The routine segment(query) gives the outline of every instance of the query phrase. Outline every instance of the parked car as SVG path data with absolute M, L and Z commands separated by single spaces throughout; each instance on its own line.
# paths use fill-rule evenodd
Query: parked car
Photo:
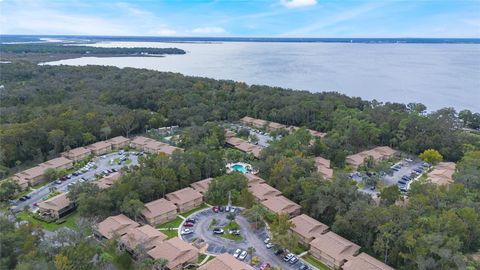
M 220 206 L 219 208 L 220 212 L 224 212 L 225 211 L 225 207 L 224 206 Z
M 186 235 L 191 234 L 194 232 L 190 229 L 186 228 L 187 229 L 182 229 L 181 231 L 181 235 Z
M 31 196 L 27 195 L 23 196 L 27 199 L 31 199 Z
M 214 234 L 224 234 L 224 230 L 220 228 L 215 228 L 213 231 Z
M 190 222 L 186 222 L 182 225 L 186 227 L 193 227 L 194 225 L 195 224 Z
M 273 244 L 271 243 L 267 243 L 266 246 L 267 249 L 269 249 L 273 247 Z
M 295 256 L 292 256 L 292 257 L 289 261 L 290 264 L 296 264 L 294 263 L 298 262 L 299 259 Z
M 286 262 L 288 262 L 294 255 L 291 253 L 289 253 L 282 259 Z
M 22 197 L 18 199 L 21 201 L 26 201 L 27 199 L 26 200 L 25 196 Z
M 196 223 L 196 219 L 194 218 L 189 218 L 185 220 L 187 221 L 185 222 Z
M 219 208 L 215 206 L 213 208 L 212 206 L 212 210 L 214 213 L 218 213 L 219 212 Z
M 301 270 L 309 270 L 310 269 L 307 265 L 302 263 L 299 268 Z
M 400 181 L 399 179 L 398 184 L 402 185 L 406 185 L 406 182 L 401 180 Z
M 259 269 L 260 270 L 264 270 L 270 267 L 270 264 L 268 262 L 264 262 L 266 263 L 263 263 Z
M 243 250 L 245 251 L 242 251 L 238 258 L 241 260 L 244 260 L 247 256 L 247 251 Z
M 236 249 L 233 255 L 235 258 L 238 258 L 240 254 L 242 251 L 241 249 Z
M 54 183 L 58 185 L 63 183 L 62 182 L 61 180 L 56 180 Z
M 279 255 L 283 254 L 284 252 L 284 250 L 282 249 L 277 249 L 279 250 L 275 250 L 274 253 L 274 254 L 278 256 Z
M 266 238 L 264 241 L 265 245 L 266 244 L 270 242 L 270 238 Z

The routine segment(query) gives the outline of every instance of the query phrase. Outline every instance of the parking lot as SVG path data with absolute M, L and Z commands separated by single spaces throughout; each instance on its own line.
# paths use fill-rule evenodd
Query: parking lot
M 420 175 L 426 172 L 428 168 L 427 164 L 420 160 L 404 159 L 391 166 L 391 174 L 386 174 L 381 172 L 377 172 L 382 174 L 381 180 L 385 186 L 398 185 L 404 192 L 409 189 L 411 183 L 420 177 Z M 372 187 L 366 186 L 358 191 L 368 194 L 373 195 L 380 193 L 376 189 L 372 189 Z M 350 175 L 352 179 L 358 182 L 362 182 L 364 174 L 359 172 L 355 172 Z
M 254 128 L 237 124 L 231 124 L 231 127 L 237 129 L 243 129 L 241 128 L 247 129 L 250 131 L 250 135 L 254 135 L 258 138 L 258 142 L 257 145 L 264 148 L 269 146 L 269 142 L 273 140 L 273 139 L 268 133 L 264 132 L 261 131 Z
M 194 232 L 187 235 L 182 235 L 183 240 L 190 242 L 193 240 L 201 239 L 208 244 L 207 253 L 214 255 L 222 254 L 226 252 L 235 255 L 236 250 L 246 251 L 250 247 L 254 248 L 253 256 L 260 258 L 260 263 L 254 268 L 259 269 L 263 263 L 268 262 L 271 266 L 278 267 L 282 269 L 298 269 L 303 262 L 300 260 L 294 264 L 283 261 L 283 257 L 275 255 L 275 248 L 267 248 L 265 241 L 269 236 L 265 228 L 254 230 L 246 218 L 239 214 L 239 209 L 235 212 L 237 213 L 235 221 L 239 224 L 240 229 L 240 234 L 243 239 L 239 241 L 230 240 L 214 234 L 213 230 L 227 225 L 230 221 L 227 217 L 227 213 L 223 212 L 216 213 L 211 209 L 207 209 L 189 217 L 195 219 L 196 221 L 193 227 L 187 227 Z M 214 218 L 218 223 L 214 226 L 209 226 Z M 247 255 L 244 261 L 248 262 L 252 259 L 250 255 Z M 223 233 L 229 233 L 227 230 Z
M 94 157 L 91 162 L 93 162 L 96 168 L 93 167 L 83 172 L 77 176 L 71 175 L 70 179 L 66 179 L 60 182 L 54 181 L 43 186 L 27 194 L 30 198 L 23 201 L 17 200 L 12 202 L 12 210 L 15 212 L 22 211 L 25 206 L 29 206 L 30 210 L 34 211 L 37 209 L 36 204 L 46 199 L 49 193 L 53 190 L 64 192 L 68 191 L 68 187 L 73 184 L 87 181 L 91 181 L 96 179 L 95 175 L 101 173 L 106 170 L 112 169 L 119 170 L 124 166 L 130 166 L 138 164 L 138 156 L 129 153 L 127 158 L 130 160 L 128 165 L 124 161 L 120 164 L 117 162 L 111 162 L 111 160 L 121 159 L 127 153 L 121 154 L 118 152 L 114 152 L 98 157 Z

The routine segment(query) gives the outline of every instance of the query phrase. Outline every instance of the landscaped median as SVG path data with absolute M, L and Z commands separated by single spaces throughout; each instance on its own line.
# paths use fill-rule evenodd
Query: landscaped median
M 330 270 L 332 269 L 328 267 L 321 262 L 319 261 L 311 255 L 309 254 L 308 254 L 304 256 L 303 255 L 302 259 L 309 263 L 312 266 L 320 270 Z
M 242 241 L 243 239 L 244 238 L 240 235 L 238 235 L 230 234 L 229 230 L 239 230 L 240 228 L 238 224 L 234 221 L 231 221 L 230 223 L 222 228 L 224 230 L 224 234 L 220 234 L 219 236 L 224 238 L 227 239 L 237 241 Z

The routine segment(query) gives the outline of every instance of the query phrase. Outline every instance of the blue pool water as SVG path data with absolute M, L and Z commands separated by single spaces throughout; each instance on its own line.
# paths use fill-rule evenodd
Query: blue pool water
M 244 166 L 240 164 L 236 164 L 230 167 L 234 170 L 245 174 L 245 173 L 249 173 L 248 172 L 245 166 Z

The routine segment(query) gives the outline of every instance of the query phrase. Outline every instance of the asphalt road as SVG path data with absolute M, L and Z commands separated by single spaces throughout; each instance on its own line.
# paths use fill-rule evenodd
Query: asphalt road
M 256 269 L 258 269 L 262 263 L 267 262 L 273 266 L 279 267 L 282 269 L 291 270 L 299 268 L 301 260 L 293 265 L 284 262 L 282 257 L 276 256 L 273 249 L 267 249 L 263 241 L 269 236 L 265 228 L 254 230 L 249 222 L 244 217 L 237 213 L 236 221 L 240 227 L 241 235 L 244 239 L 241 241 L 233 241 L 213 234 L 213 228 L 216 227 L 223 227 L 229 223 L 226 213 L 214 213 L 210 208 L 192 216 L 198 220 L 193 228 L 194 233 L 192 234 L 182 236 L 184 240 L 190 242 L 194 239 L 202 239 L 208 244 L 207 253 L 217 255 L 227 252 L 233 255 L 236 249 L 246 250 L 250 247 L 255 248 L 254 256 L 260 257 L 261 261 L 257 266 Z M 214 218 L 219 222 L 216 226 L 209 228 L 210 223 Z M 250 261 L 251 257 L 248 255 L 245 261 Z
M 74 176 L 58 185 L 52 182 L 41 187 L 33 191 L 28 194 L 31 198 L 23 202 L 18 200 L 13 202 L 11 205 L 13 206 L 13 211 L 16 212 L 23 210 L 24 207 L 28 205 L 33 212 L 38 208 L 33 204 L 43 201 L 46 196 L 51 192 L 50 189 L 54 187 L 57 191 L 64 192 L 68 191 L 68 184 L 79 180 L 83 177 L 89 181 L 95 179 L 95 174 L 100 173 L 105 170 L 114 168 L 119 170 L 126 165 L 125 164 L 121 165 L 114 163 L 110 166 L 110 160 L 118 158 L 120 156 L 118 152 L 113 152 L 115 153 L 106 154 L 105 158 L 99 157 L 94 157 L 92 160 L 98 168 L 92 169 L 78 176 Z M 128 155 L 131 162 L 129 166 L 138 164 L 138 157 L 134 155 Z

